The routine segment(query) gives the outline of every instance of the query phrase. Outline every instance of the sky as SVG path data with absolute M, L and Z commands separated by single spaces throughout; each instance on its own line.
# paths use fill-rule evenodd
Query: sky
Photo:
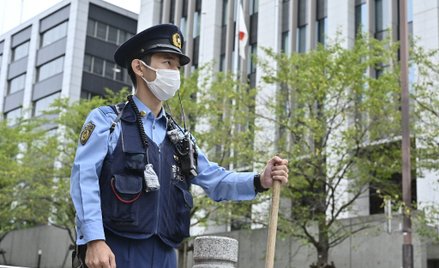
M 0 0 L 0 35 L 1 35 L 42 12 L 48 9 L 54 5 L 63 1 L 61 0 Z M 140 7 L 140 0 L 103 0 L 105 1 L 121 7 L 136 13 L 139 13 Z

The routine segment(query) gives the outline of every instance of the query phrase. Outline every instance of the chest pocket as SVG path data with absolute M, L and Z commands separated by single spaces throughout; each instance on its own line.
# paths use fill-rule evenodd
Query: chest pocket
M 144 163 L 145 158 L 145 154 L 143 153 L 125 153 L 125 157 L 126 159 L 125 164 L 125 168 L 129 170 L 127 171 L 138 171 L 143 174 L 143 170 L 145 169 L 145 161 Z
M 143 177 L 132 175 L 114 175 L 111 180 L 111 185 L 112 191 L 115 197 L 110 199 L 110 203 L 108 205 L 111 211 L 109 217 L 112 223 L 120 230 L 128 230 L 134 226 L 138 226 L 139 216 L 139 211 L 140 201 L 137 200 L 143 195 Z

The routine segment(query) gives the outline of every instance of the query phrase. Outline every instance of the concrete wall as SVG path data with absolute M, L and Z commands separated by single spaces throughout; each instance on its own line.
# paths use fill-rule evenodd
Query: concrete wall
M 53 226 L 41 226 L 17 231 L 9 232 L 0 242 L 0 249 L 5 251 L 4 258 L 0 254 L 0 264 L 29 267 L 38 267 L 39 250 L 41 252 L 40 263 L 40 268 L 50 268 L 71 267 L 71 252 L 69 249 L 71 242 L 67 231 Z
M 362 217 L 343 221 L 344 224 L 369 226 L 369 228 L 352 236 L 330 251 L 330 260 L 334 262 L 337 268 L 399 268 L 402 264 L 402 245 L 401 220 L 395 216 L 391 223 L 391 230 L 387 233 L 386 220 L 383 215 L 374 215 L 376 216 Z M 0 249 L 5 251 L 6 264 L 0 254 L 0 264 L 13 265 L 29 267 L 37 267 L 38 259 L 38 251 L 41 250 L 41 268 L 52 268 L 71 267 L 71 253 L 69 249 L 70 241 L 67 231 L 53 226 L 42 226 L 23 230 L 10 232 L 0 242 Z M 239 241 L 239 256 L 237 268 L 251 268 L 264 267 L 267 233 L 267 229 L 255 229 L 211 234 L 211 235 L 231 237 Z M 278 239 L 276 243 L 275 268 L 306 268 L 317 259 L 315 249 L 287 236 L 278 233 Z M 437 259 L 439 255 L 439 244 L 432 244 L 413 233 L 414 257 L 414 268 L 427 268 L 427 259 Z M 185 256 L 187 268 L 192 267 L 193 262 L 192 250 Z M 191 239 L 187 248 L 191 248 L 193 239 Z M 181 264 L 178 268 L 186 268 Z
M 401 222 L 399 218 L 395 217 L 391 223 L 391 231 L 387 233 L 386 220 L 381 214 L 377 216 L 361 217 L 355 219 L 345 220 L 344 224 L 359 224 L 371 226 L 370 228 L 354 235 L 330 251 L 330 261 L 333 261 L 337 268 L 397 268 L 402 267 L 402 243 Z M 224 236 L 231 237 L 239 241 L 239 253 L 238 268 L 249 268 L 264 267 L 267 233 L 267 229 L 258 229 L 254 230 L 244 230 L 224 233 L 212 234 L 218 236 Z M 278 239 L 276 243 L 275 268 L 306 268 L 316 260 L 316 251 L 314 247 L 305 245 L 289 237 L 283 236 L 278 234 Z M 414 268 L 427 268 L 427 258 L 431 259 L 439 257 L 434 252 L 439 252 L 438 245 L 429 244 L 428 242 L 421 239 L 414 233 L 413 239 L 414 253 Z M 186 267 L 192 267 L 192 255 L 189 251 L 187 258 L 188 262 Z

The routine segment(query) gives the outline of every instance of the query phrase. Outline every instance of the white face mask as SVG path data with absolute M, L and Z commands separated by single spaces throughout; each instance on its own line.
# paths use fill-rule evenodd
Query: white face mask
M 165 101 L 169 99 L 174 96 L 176 92 L 180 87 L 180 73 L 178 70 L 162 69 L 155 69 L 149 66 L 145 62 L 141 61 L 144 66 L 156 72 L 156 79 L 152 81 L 147 81 L 143 76 L 142 78 L 149 88 L 154 95 L 161 101 Z

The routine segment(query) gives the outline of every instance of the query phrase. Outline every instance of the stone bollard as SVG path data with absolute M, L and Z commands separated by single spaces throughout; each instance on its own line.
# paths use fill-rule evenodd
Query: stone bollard
M 235 268 L 238 260 L 238 240 L 226 237 L 212 236 L 202 236 L 196 238 L 194 242 L 194 250 L 193 254 L 194 264 L 193 268 Z

